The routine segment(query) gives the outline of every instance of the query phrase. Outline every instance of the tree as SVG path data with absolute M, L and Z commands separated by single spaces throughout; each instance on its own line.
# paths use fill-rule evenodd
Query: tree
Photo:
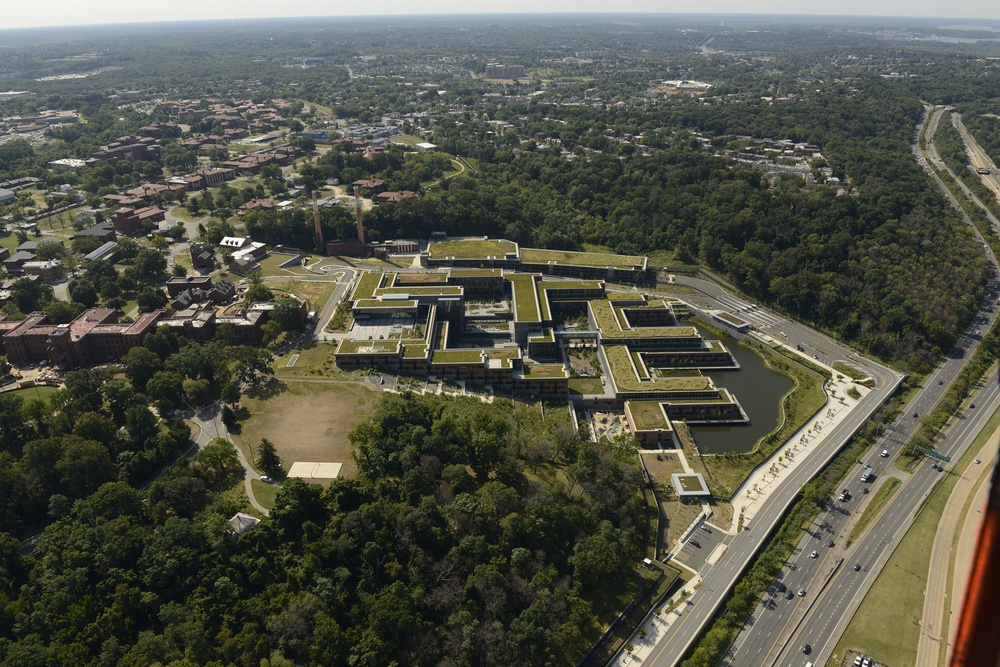
M 269 351 L 255 347 L 241 347 L 235 349 L 232 354 L 235 362 L 233 368 L 237 380 L 248 384 L 255 385 L 260 381 L 261 377 L 273 374 L 273 357 Z
M 209 488 L 216 491 L 226 489 L 243 476 L 243 470 L 235 451 L 233 444 L 222 438 L 215 438 L 195 456 L 196 466 Z
M 20 312 L 27 314 L 36 311 L 53 299 L 53 291 L 52 287 L 34 281 L 28 278 L 19 278 L 13 282 L 10 288 L 10 299 Z
M 163 369 L 163 362 L 157 354 L 143 346 L 137 346 L 128 351 L 122 359 L 125 369 L 125 374 L 132 383 L 136 390 L 142 392 L 146 391 L 147 384 L 152 377 Z
M 91 308 L 97 305 L 98 301 L 98 294 L 92 282 L 85 278 L 71 281 L 68 286 L 68 293 L 71 299 L 87 308 Z
M 146 392 L 150 399 L 155 402 L 158 410 L 163 415 L 173 409 L 180 407 L 183 394 L 183 377 L 178 373 L 167 371 L 158 371 L 148 381 L 146 385 Z
M 274 444 L 266 438 L 262 438 L 258 450 L 257 465 L 268 475 L 275 478 L 281 477 L 282 471 L 281 463 Z
M 285 297 L 278 300 L 272 311 L 271 318 L 285 331 L 297 329 L 302 325 L 302 302 L 297 299 L 290 297 Z
M 137 295 L 136 300 L 137 306 L 140 313 L 148 313 L 165 307 L 168 301 L 167 296 L 161 289 L 154 287 L 146 287 Z
M 77 317 L 80 313 L 82 309 L 80 304 L 64 301 L 54 300 L 46 303 L 42 310 L 46 316 L 50 324 L 64 324 L 68 323 Z
M 62 454 L 55 467 L 59 475 L 62 488 L 69 497 L 81 498 L 95 491 L 101 484 L 115 480 L 116 472 L 107 449 L 99 443 L 72 436 L 67 436 Z
M 271 290 L 261 283 L 249 285 L 244 295 L 244 298 L 247 305 L 260 301 L 270 301 L 273 297 Z
M 194 169 L 197 165 L 197 157 L 194 152 L 176 143 L 170 143 L 161 147 L 161 160 L 164 167 L 176 173 L 184 173 Z
M 144 248 L 139 250 L 134 260 L 131 268 L 134 272 L 136 279 L 142 282 L 148 282 L 159 278 L 166 268 L 167 262 L 162 252 L 149 248 Z

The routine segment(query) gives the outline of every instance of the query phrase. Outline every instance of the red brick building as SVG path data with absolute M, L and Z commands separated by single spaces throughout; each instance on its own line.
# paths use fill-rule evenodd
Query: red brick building
M 117 323 L 114 309 L 89 309 L 69 323 L 61 325 L 48 325 L 44 314 L 34 313 L 21 322 L 0 322 L 0 344 L 9 361 L 16 364 L 24 364 L 47 360 L 52 364 L 72 368 L 119 359 L 133 347 L 140 345 L 146 335 L 155 330 L 157 322 L 166 315 L 166 311 L 160 310 L 140 315 L 134 323 Z
M 112 220 L 116 232 L 127 235 L 131 235 L 140 231 L 146 222 L 153 223 L 160 222 L 165 220 L 165 212 L 157 207 L 133 208 L 127 207 L 116 210 Z

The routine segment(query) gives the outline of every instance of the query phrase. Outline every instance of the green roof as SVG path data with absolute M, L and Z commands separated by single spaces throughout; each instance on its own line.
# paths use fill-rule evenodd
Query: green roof
M 363 272 L 351 298 L 352 300 L 369 299 L 373 297 L 376 289 L 382 284 L 383 274 L 377 273 Z
M 521 357 L 521 353 L 520 349 L 511 347 L 512 348 L 489 348 L 484 350 L 486 357 L 493 359 L 512 359 Z
M 599 290 L 603 289 L 603 285 L 601 281 L 595 280 L 569 280 L 565 281 L 543 281 L 539 282 L 539 290 L 579 290 L 583 289 L 592 290 Z
M 377 295 L 396 294 L 402 294 L 416 296 L 459 296 L 463 294 L 462 288 L 458 286 L 452 286 L 443 285 L 439 286 L 405 286 L 399 287 L 381 288 L 377 290 Z
M 408 308 L 415 308 L 418 303 L 414 300 L 395 300 L 383 301 L 375 299 L 361 299 L 354 302 L 354 308 L 391 308 L 395 309 Z
M 546 328 L 541 334 L 529 334 L 528 339 L 529 343 L 550 343 L 555 341 L 553 328 Z
M 420 343 L 405 343 L 403 346 L 404 352 L 403 357 L 408 359 L 417 358 L 423 358 L 427 356 L 427 344 L 422 342 Z
M 606 267 L 629 268 L 636 266 L 645 266 L 647 257 L 611 254 L 580 252 L 551 250 L 528 248 L 521 248 L 521 262 L 532 264 L 546 263 L 553 261 L 559 264 L 596 267 L 602 268 Z
M 670 423 L 664 412 L 661 401 L 625 401 L 625 407 L 631 417 L 634 427 L 640 431 L 646 431 L 659 429 L 664 430 L 670 430 Z
M 451 256 L 457 259 L 485 259 L 491 256 L 502 258 L 508 253 L 516 252 L 517 248 L 516 244 L 509 241 L 488 239 L 486 240 L 450 240 L 431 244 L 428 249 L 429 256 L 434 259 L 444 259 Z
M 745 326 L 750 324 L 748 321 L 736 315 L 724 311 L 716 312 L 716 317 L 720 319 L 728 322 L 736 326 Z
M 523 372 L 524 377 L 531 378 L 562 378 L 569 377 L 563 366 L 559 364 L 529 364 L 524 366 Z
M 342 339 L 336 350 L 336 354 L 375 354 L 398 355 L 400 350 L 400 342 L 397 340 L 381 340 L 375 341 Z
M 621 324 L 612 301 L 608 299 L 595 299 L 588 302 L 602 336 L 606 338 L 651 338 L 698 337 L 698 332 L 693 326 L 659 327 L 638 327 L 630 329 L 622 329 Z
M 482 349 L 446 349 L 442 350 L 438 349 L 433 351 L 431 362 L 435 364 L 461 364 L 482 363 Z
M 423 273 L 419 274 L 398 274 L 392 286 L 401 286 L 410 284 L 443 283 L 447 283 L 447 276 L 442 273 Z
M 537 274 L 506 274 L 505 278 L 511 282 L 513 295 L 514 309 L 514 321 L 519 322 L 541 322 L 541 310 L 538 300 L 535 281 Z
M 449 277 L 454 278 L 490 277 L 494 277 L 498 278 L 502 277 L 502 269 L 468 269 L 454 268 L 449 271 Z
M 646 381 L 640 381 L 632 365 L 628 348 L 623 345 L 613 345 L 602 347 L 615 383 L 619 391 L 629 392 L 656 391 L 671 392 L 714 390 L 710 378 L 702 376 L 675 378 L 677 377 L 657 378 Z

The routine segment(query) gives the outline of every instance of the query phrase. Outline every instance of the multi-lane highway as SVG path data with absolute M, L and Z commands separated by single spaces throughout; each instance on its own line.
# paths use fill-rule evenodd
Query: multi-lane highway
M 808 611 L 805 619 L 785 644 L 776 661 L 755 664 L 797 665 L 801 662 L 802 648 L 806 642 L 812 645 L 815 663 L 823 664 L 831 655 L 848 622 L 907 530 L 927 497 L 944 476 L 951 473 L 949 463 L 934 469 L 931 461 L 926 461 L 896 494 L 895 498 L 861 540 L 857 541 Z M 962 418 L 938 444 L 937 450 L 957 461 L 982 430 L 993 413 L 1000 405 L 1000 375 L 994 373 L 983 389 L 972 399 L 977 407 L 968 409 Z M 855 571 L 855 564 L 861 567 Z

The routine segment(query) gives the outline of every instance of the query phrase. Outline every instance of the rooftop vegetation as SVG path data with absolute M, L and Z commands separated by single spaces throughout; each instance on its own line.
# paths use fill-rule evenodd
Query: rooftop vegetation
M 659 429 L 670 429 L 670 423 L 664 412 L 660 401 L 627 401 L 626 405 L 634 425 L 637 430 L 644 431 Z
M 630 354 L 628 348 L 623 345 L 613 345 L 602 347 L 614 381 L 619 391 L 628 392 L 640 392 L 651 391 L 668 392 L 699 391 L 714 390 L 710 378 L 702 376 L 696 377 L 672 378 L 656 378 L 646 381 L 640 381 L 630 361 Z
M 355 340 L 344 339 L 338 344 L 337 351 L 338 354 L 375 354 L 398 355 L 400 348 L 400 342 L 393 340 L 381 340 L 377 341 Z
M 536 274 L 509 274 L 504 277 L 512 283 L 514 310 L 514 320 L 520 322 L 539 322 L 541 317 L 535 281 Z
M 491 256 L 503 258 L 507 253 L 515 252 L 517 248 L 515 243 L 504 240 L 489 239 L 487 240 L 451 240 L 431 244 L 428 249 L 429 256 L 434 259 L 444 259 L 451 256 L 457 259 L 485 259 Z
M 363 272 L 354 291 L 351 298 L 356 301 L 363 299 L 369 299 L 373 297 L 376 289 L 382 284 L 383 274 L 379 273 Z
M 646 257 L 639 256 L 552 250 L 529 248 L 521 248 L 521 262 L 538 264 L 553 261 L 559 264 L 582 266 L 628 268 L 645 265 Z

